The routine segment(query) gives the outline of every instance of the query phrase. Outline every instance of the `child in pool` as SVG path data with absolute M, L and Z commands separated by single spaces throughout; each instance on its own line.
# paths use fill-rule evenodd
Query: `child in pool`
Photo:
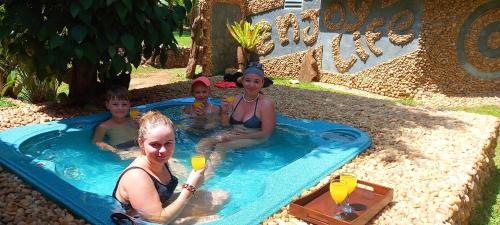
M 190 92 L 195 99 L 194 103 L 185 107 L 183 111 L 191 116 L 193 120 L 193 124 L 191 124 L 191 128 L 201 130 L 210 130 L 214 128 L 218 125 L 219 120 L 220 108 L 216 106 L 209 103 L 208 100 L 211 91 L 210 88 L 211 84 L 209 79 L 205 76 L 201 76 L 196 79 L 192 81 Z
M 110 89 L 106 95 L 105 105 L 111 114 L 111 118 L 99 124 L 96 128 L 94 133 L 93 142 L 99 147 L 104 150 L 108 150 L 117 154 L 123 159 L 134 157 L 138 155 L 136 139 L 137 139 L 138 127 L 136 121 L 126 116 L 129 114 L 130 106 L 131 105 L 128 96 L 128 90 L 124 87 L 118 86 Z M 125 150 L 133 150 L 131 151 L 123 151 Z

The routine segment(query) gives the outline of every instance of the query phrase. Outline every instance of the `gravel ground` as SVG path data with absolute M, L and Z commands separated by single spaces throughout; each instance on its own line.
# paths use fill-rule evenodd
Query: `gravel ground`
M 457 100 L 453 98 L 435 98 L 426 105 L 413 107 L 397 104 L 386 98 L 358 92 L 353 95 L 344 95 L 327 92 L 301 90 L 280 86 L 271 86 L 263 91 L 275 100 L 279 112 L 294 117 L 326 120 L 353 126 L 367 131 L 373 138 L 373 146 L 332 175 L 345 171 L 353 173 L 361 179 L 394 188 L 395 192 L 394 199 L 370 224 L 441 224 L 449 221 L 459 205 L 470 174 L 475 174 L 475 163 L 481 159 L 484 148 L 496 140 L 500 124 L 500 120 L 494 117 L 460 112 L 438 110 L 432 106 L 454 105 Z M 77 219 L 65 209 L 61 208 L 21 181 L 14 175 L 0 167 L 0 224 L 86 224 L 83 220 Z M 0 108 L 0 130 L 18 126 L 92 113 L 103 110 L 102 106 L 96 107 L 70 107 L 54 105 L 31 105 L 18 102 L 19 107 Z M 180 83 L 153 86 L 130 91 L 134 105 L 187 96 L 189 82 Z M 267 224 L 306 224 L 288 215 L 287 207 L 285 207 L 262 223 Z M 499 97 L 488 97 L 466 98 L 467 105 L 484 104 L 499 104 Z M 214 97 L 223 95 L 220 90 L 214 90 Z M 311 189 L 312 190 L 328 181 L 328 177 Z M 227 94 L 240 92 L 241 90 L 227 90 Z

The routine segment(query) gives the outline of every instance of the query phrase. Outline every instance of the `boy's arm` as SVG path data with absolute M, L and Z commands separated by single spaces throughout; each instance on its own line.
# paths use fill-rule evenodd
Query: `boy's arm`
M 110 151 L 115 152 L 118 150 L 112 146 L 108 144 L 103 141 L 107 129 L 101 124 L 95 129 L 93 140 L 93 141 L 99 148 Z

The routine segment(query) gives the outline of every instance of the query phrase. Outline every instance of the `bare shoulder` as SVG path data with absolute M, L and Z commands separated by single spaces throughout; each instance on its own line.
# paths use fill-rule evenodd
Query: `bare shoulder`
M 113 126 L 114 123 L 113 123 L 111 119 L 109 119 L 99 124 L 97 128 L 100 129 L 108 129 Z
M 126 183 L 137 183 L 137 181 L 151 180 L 150 179 L 148 173 L 144 170 L 140 168 L 136 167 L 126 171 L 124 175 L 123 173 L 122 180 Z
M 262 102 L 262 105 L 266 107 L 274 106 L 275 104 L 273 100 L 269 97 L 265 95 L 260 95 L 263 97 L 261 97 L 262 99 L 258 102 Z

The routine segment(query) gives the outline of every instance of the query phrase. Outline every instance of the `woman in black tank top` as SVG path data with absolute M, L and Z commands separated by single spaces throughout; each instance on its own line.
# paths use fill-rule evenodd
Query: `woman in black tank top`
M 138 138 L 138 142 L 142 155 L 136 158 L 122 173 L 117 182 L 112 196 L 119 201 L 123 208 L 129 216 L 140 217 L 145 220 L 152 222 L 163 223 L 169 223 L 177 219 L 184 217 L 196 218 L 198 222 L 205 221 L 209 218 L 213 219 L 215 216 L 207 217 L 206 215 L 215 214 L 217 209 L 223 204 L 228 197 L 227 193 L 220 190 L 208 191 L 201 191 L 197 194 L 198 198 L 193 198 L 193 194 L 203 182 L 204 170 L 192 171 L 189 175 L 186 183 L 182 185 L 180 193 L 174 193 L 179 180 L 171 173 L 168 160 L 171 158 L 175 149 L 175 130 L 172 121 L 157 111 L 153 111 L 145 114 L 141 119 Z M 194 205 L 200 205 L 208 211 L 200 212 L 203 216 L 197 217 L 184 212 L 192 212 L 188 209 Z M 213 202 L 202 202 L 201 199 L 213 199 Z M 207 195 L 211 197 L 202 197 Z

